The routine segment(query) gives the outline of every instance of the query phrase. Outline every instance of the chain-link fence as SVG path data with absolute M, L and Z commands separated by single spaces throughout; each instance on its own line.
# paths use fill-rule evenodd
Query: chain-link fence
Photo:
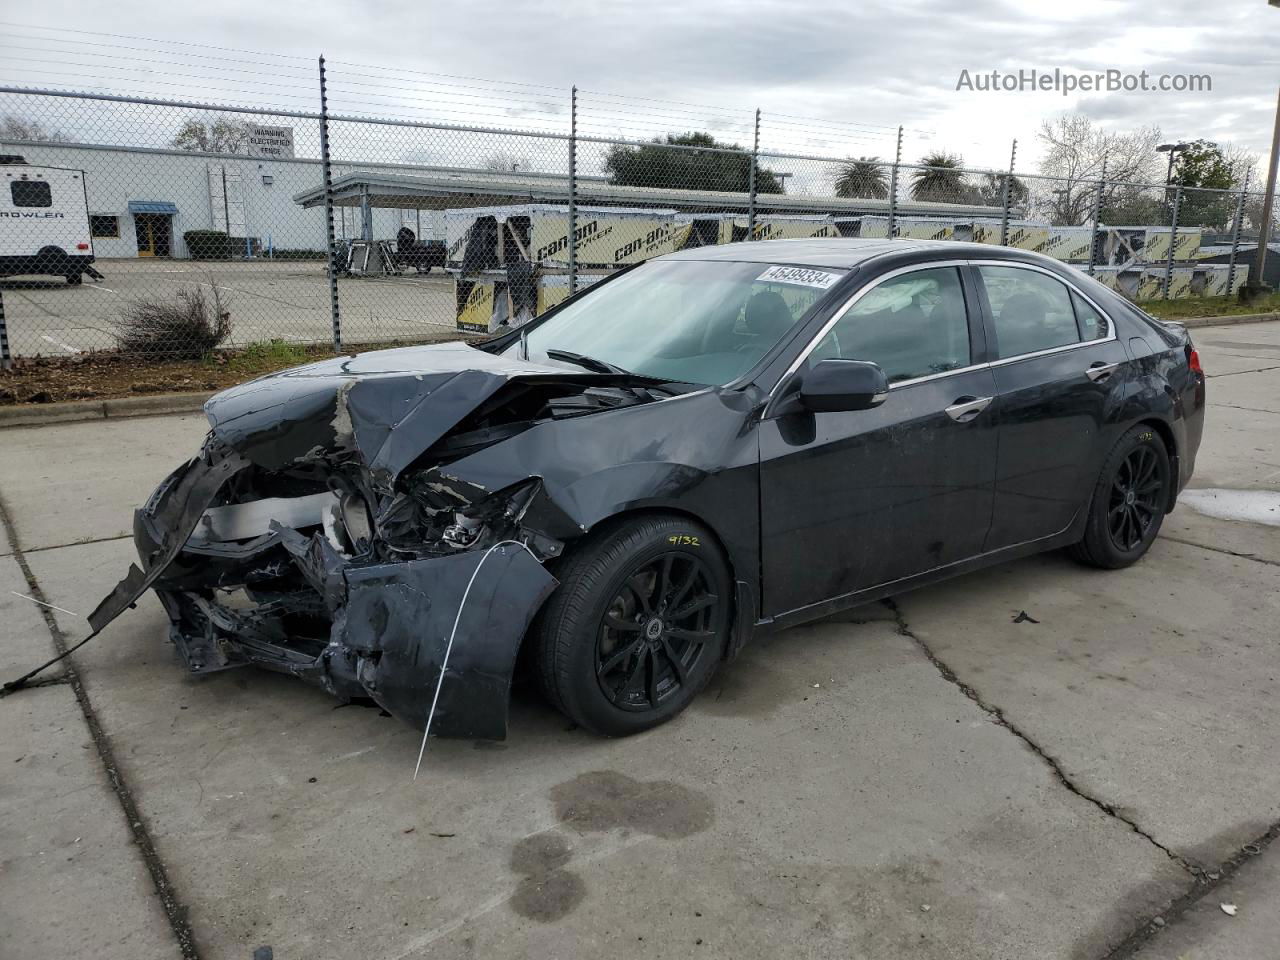
M 450 338 L 520 323 L 620 267 L 687 247 L 789 237 L 895 237 L 970 241 L 1038 251 L 1075 266 L 1134 300 L 1234 294 L 1244 281 L 1258 244 L 1262 195 L 1099 180 L 1064 180 L 1000 170 L 902 163 L 902 136 L 867 140 L 875 156 L 847 159 L 848 144 L 815 121 L 751 113 L 728 115 L 574 91 L 557 104 L 537 104 L 555 120 L 510 128 L 329 113 L 333 96 L 361 86 L 360 72 L 321 69 L 310 111 L 0 87 L 0 115 L 27 123 L 0 141 L 0 298 L 0 345 L 9 356 L 66 355 L 109 349 L 175 357 L 275 340 L 351 347 Z

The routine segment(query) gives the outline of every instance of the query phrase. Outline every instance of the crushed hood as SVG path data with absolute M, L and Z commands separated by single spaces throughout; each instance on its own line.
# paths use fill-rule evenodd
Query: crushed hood
M 323 361 L 272 374 L 219 393 L 206 402 L 205 411 L 216 437 L 260 467 L 273 471 L 310 460 L 353 453 L 366 464 L 375 483 L 390 486 L 401 471 L 464 418 L 514 381 L 595 384 L 619 382 L 619 377 L 540 364 L 488 353 L 459 342 L 384 350 Z

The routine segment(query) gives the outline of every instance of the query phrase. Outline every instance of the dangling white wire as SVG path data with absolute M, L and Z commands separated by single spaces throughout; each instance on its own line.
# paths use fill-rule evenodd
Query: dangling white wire
M 436 709 L 457 629 L 471 589 L 480 570 L 488 558 L 494 551 L 507 544 L 516 545 L 526 550 L 536 562 L 537 558 L 525 543 L 515 540 L 504 540 L 492 545 L 485 553 L 473 571 L 462 596 L 449 637 L 440 669 L 439 677 L 429 712 L 413 778 L 416 782 L 425 751 L 430 729 Z

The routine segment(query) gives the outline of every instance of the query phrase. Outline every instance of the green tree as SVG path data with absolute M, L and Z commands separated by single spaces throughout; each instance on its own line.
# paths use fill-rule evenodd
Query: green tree
M 998 173 L 986 173 L 977 189 L 978 195 L 982 203 L 989 206 L 1003 206 L 1005 180 L 1009 178 L 1010 194 L 1009 200 L 1011 207 L 1026 209 L 1030 196 L 1030 192 L 1024 181 L 1017 177 Z
M 678 135 L 670 135 L 639 146 L 614 145 L 606 154 L 604 166 L 612 184 L 656 188 L 734 192 L 747 193 L 750 185 L 751 153 L 737 144 L 719 143 L 708 133 L 691 132 Z M 770 169 L 760 167 L 756 175 L 757 193 L 779 194 L 783 192 L 781 181 Z M 669 149 L 669 146 L 693 147 L 701 149 Z
M 186 121 L 172 141 L 172 146 L 188 151 L 210 153 L 240 153 L 244 151 L 249 133 L 249 125 L 240 121 L 223 118 L 219 118 L 209 123 L 195 119 Z
M 1220 189 L 1225 190 L 1235 186 L 1235 174 L 1232 163 L 1228 160 L 1222 149 L 1215 144 L 1201 139 L 1192 142 L 1178 154 L 1173 167 L 1172 182 L 1189 188 Z
M 1170 221 L 1170 209 L 1164 198 L 1151 190 L 1132 186 L 1118 186 L 1105 200 L 1100 211 L 1100 219 L 1103 224 L 1140 226 L 1145 225 L 1168 225 Z
M 888 198 L 889 186 L 884 167 L 876 157 L 860 157 L 855 160 L 851 159 L 843 162 L 836 178 L 834 186 L 836 196 L 846 198 L 861 198 L 884 199 Z
M 1234 218 L 1238 196 L 1227 192 L 1236 186 L 1236 167 L 1220 147 L 1203 139 L 1192 141 L 1178 156 L 1173 167 L 1172 184 L 1183 187 L 1182 204 L 1179 210 L 1179 225 L 1195 225 L 1225 230 Z M 1172 193 L 1168 199 L 1172 203 Z
M 920 161 L 921 167 L 912 173 L 911 195 L 914 200 L 955 203 L 963 202 L 971 195 L 962 170 L 962 158 L 958 155 L 938 151 L 927 155 Z

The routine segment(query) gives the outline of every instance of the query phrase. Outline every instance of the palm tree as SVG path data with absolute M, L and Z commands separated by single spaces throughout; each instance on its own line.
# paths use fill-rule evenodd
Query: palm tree
M 917 169 L 912 175 L 911 195 L 915 200 L 942 202 L 963 202 L 968 190 L 961 167 L 963 159 L 958 155 L 939 151 L 926 155 L 921 161 L 922 169 Z
M 860 157 L 856 160 L 848 160 L 843 163 L 835 182 L 835 196 L 846 198 L 862 198 L 885 199 L 888 195 L 888 186 L 884 170 L 877 157 Z

